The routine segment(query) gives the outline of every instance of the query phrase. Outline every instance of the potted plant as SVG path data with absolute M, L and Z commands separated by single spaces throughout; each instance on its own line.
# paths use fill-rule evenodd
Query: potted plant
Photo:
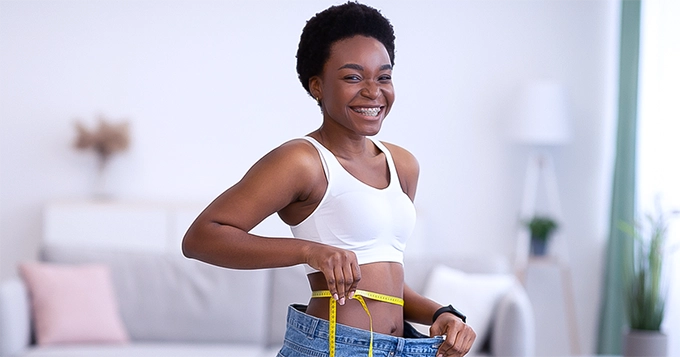
M 643 222 L 638 221 L 634 224 L 622 223 L 620 226 L 629 241 L 630 252 L 624 259 L 624 298 L 629 326 L 629 330 L 625 332 L 623 351 L 625 356 L 667 356 L 667 337 L 661 330 L 661 326 L 664 316 L 667 284 L 664 279 L 663 270 L 664 257 L 669 219 L 678 212 L 665 214 L 659 210 L 656 216 L 648 214 Z
M 545 216 L 534 216 L 533 218 L 525 223 L 530 232 L 531 241 L 530 250 L 531 255 L 542 256 L 546 254 L 546 246 L 551 234 L 557 229 L 558 225 L 552 218 Z

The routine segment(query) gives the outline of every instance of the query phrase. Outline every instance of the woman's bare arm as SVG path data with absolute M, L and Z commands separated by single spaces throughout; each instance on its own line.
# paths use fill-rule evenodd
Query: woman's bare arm
M 248 233 L 254 227 L 271 214 L 278 212 L 293 204 L 301 205 L 311 194 L 311 187 L 320 179 L 314 169 L 314 163 L 308 149 L 299 143 L 290 142 L 273 150 L 253 165 L 241 180 L 218 197 L 200 214 L 185 234 L 182 247 L 186 256 L 224 267 L 246 269 L 274 267 L 305 263 L 305 252 L 310 243 L 302 240 L 259 237 Z
M 355 290 L 360 278 L 359 267 L 353 252 L 330 246 L 301 239 L 264 237 L 253 235 L 248 232 L 269 215 L 277 212 L 289 224 L 298 223 L 314 210 L 326 190 L 326 180 L 316 149 L 306 142 L 292 141 L 273 150 L 257 162 L 240 181 L 215 199 L 197 218 L 184 236 L 182 247 L 185 256 L 223 267 L 239 269 L 256 269 L 289 266 L 305 263 L 322 272 L 326 278 L 331 292 L 341 298 Z

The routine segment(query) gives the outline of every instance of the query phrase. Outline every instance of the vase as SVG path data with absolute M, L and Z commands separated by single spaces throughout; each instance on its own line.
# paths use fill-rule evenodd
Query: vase
M 108 167 L 105 162 L 99 164 L 94 183 L 92 194 L 92 198 L 96 200 L 110 200 L 112 197 L 111 188 L 109 184 L 109 178 Z
M 530 251 L 531 255 L 536 256 L 543 256 L 547 253 L 546 252 L 547 241 L 542 239 L 535 238 L 531 238 L 530 243 Z
M 628 357 L 667 357 L 667 352 L 668 338 L 666 334 L 660 331 L 638 330 L 633 329 L 624 333 L 623 340 L 623 356 Z

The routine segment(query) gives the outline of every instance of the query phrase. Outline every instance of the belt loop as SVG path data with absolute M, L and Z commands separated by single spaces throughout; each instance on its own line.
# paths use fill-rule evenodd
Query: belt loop
M 307 331 L 307 338 L 310 339 L 314 339 L 315 337 L 316 331 L 317 327 L 318 329 L 319 319 L 311 319 L 311 323 Z
M 403 338 L 398 338 L 398 341 L 396 349 L 395 357 L 398 356 L 402 356 L 403 352 L 404 354 L 405 342 L 406 340 Z

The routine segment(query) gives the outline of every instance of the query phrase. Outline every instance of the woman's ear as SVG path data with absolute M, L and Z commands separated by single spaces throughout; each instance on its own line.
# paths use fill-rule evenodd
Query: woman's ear
M 309 85 L 310 93 L 315 99 L 320 100 L 322 97 L 322 89 L 321 91 L 322 85 L 321 80 L 319 76 L 314 76 L 309 79 Z

